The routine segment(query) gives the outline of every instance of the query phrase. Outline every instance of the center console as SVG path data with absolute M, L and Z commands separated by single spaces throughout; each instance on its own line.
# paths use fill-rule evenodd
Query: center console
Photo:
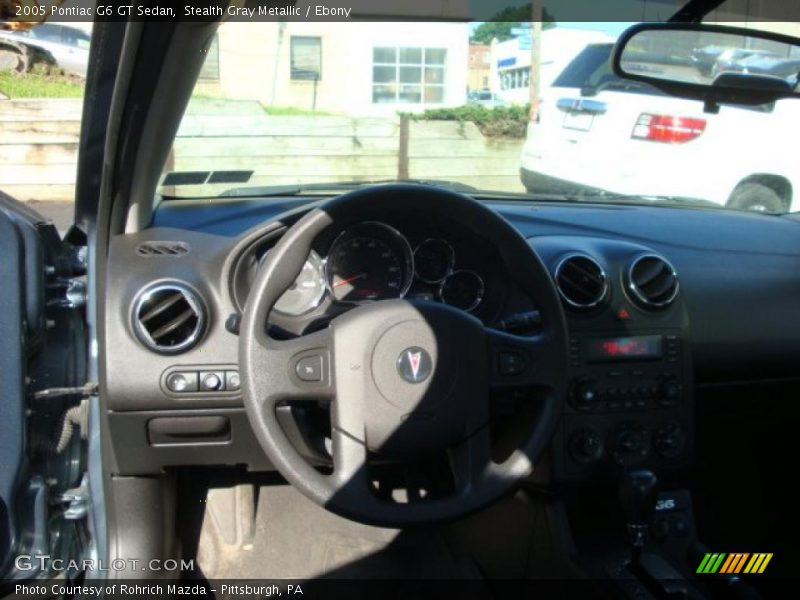
M 609 277 L 608 300 L 588 311 L 567 305 L 569 340 L 569 390 L 562 421 L 554 447 L 554 472 L 557 479 L 566 482 L 608 479 L 630 468 L 650 468 L 662 473 L 689 465 L 692 454 L 693 426 L 692 377 L 688 317 L 680 295 L 676 292 L 664 306 L 645 305 L 626 289 L 624 277 L 616 281 Z M 591 267 L 590 263 L 579 265 L 583 274 Z M 621 288 L 613 295 L 615 283 Z M 625 260 L 619 270 L 625 272 Z

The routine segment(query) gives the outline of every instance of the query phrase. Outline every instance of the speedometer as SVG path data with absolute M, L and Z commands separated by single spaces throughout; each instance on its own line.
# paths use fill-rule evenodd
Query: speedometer
M 326 279 L 328 287 L 333 297 L 339 302 L 361 303 L 404 296 L 410 285 L 413 272 L 413 261 L 410 246 L 404 237 L 396 230 L 384 224 L 376 222 L 364 222 L 351 227 L 343 232 L 336 238 L 329 251 L 326 264 Z

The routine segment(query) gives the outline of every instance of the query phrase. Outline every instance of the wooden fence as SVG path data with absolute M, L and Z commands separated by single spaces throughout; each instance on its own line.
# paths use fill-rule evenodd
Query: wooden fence
M 253 170 L 255 174 L 246 185 L 274 185 L 314 182 L 393 179 L 400 177 L 454 180 L 480 188 L 522 191 L 518 173 L 521 141 L 494 140 L 485 138 L 474 124 L 439 121 L 401 123 L 400 117 L 380 118 L 356 118 L 344 116 L 268 116 L 257 102 L 207 101 L 191 102 L 174 144 L 168 163 L 169 170 L 188 171 L 223 169 Z M 0 189 L 22 200 L 71 200 L 73 194 L 81 109 L 80 100 L 0 100 Z M 201 186 L 185 186 L 178 189 L 183 196 L 209 192 Z

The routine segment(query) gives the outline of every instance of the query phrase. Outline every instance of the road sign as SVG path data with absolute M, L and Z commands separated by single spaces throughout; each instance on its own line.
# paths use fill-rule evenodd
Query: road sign
M 532 39 L 530 35 L 526 36 L 522 36 L 517 38 L 518 42 L 518 46 L 519 50 L 530 50 L 532 45 Z

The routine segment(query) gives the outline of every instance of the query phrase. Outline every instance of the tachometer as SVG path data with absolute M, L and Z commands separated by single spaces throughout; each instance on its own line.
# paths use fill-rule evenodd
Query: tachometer
M 364 222 L 351 227 L 340 234 L 333 243 L 327 257 L 326 268 L 326 281 L 332 295 L 336 300 L 343 302 L 360 303 L 404 296 L 410 285 L 413 272 L 413 261 L 410 246 L 404 237 L 394 229 L 384 224 L 376 222 Z

